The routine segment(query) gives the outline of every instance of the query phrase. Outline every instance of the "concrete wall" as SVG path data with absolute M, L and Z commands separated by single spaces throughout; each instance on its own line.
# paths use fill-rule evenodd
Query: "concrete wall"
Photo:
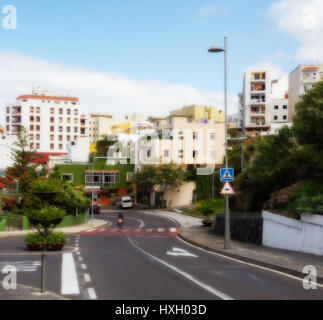
M 185 206 L 188 206 L 192 204 L 193 198 L 193 193 L 196 187 L 195 183 L 193 182 L 189 182 L 182 185 L 179 189 L 171 190 L 167 190 L 165 194 L 164 198 L 167 202 L 167 207 L 170 208 Z
M 270 247 L 310 253 L 318 255 L 323 255 L 323 216 L 315 215 L 302 215 L 301 220 L 297 220 L 285 217 L 265 211 L 264 210 L 262 215 L 263 219 L 263 245 Z

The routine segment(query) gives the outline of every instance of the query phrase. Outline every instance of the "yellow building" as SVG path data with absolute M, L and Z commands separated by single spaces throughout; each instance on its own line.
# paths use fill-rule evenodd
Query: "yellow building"
M 215 107 L 206 106 L 200 105 L 190 105 L 192 106 L 188 106 L 181 108 L 182 109 L 172 111 L 171 114 L 173 116 L 185 116 L 189 117 L 193 121 L 204 120 L 206 119 L 217 122 L 225 122 L 225 114 L 223 111 L 219 110 Z

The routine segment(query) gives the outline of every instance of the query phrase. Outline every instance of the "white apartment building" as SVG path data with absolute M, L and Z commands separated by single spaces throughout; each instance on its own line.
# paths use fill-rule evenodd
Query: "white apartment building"
M 80 138 L 88 138 L 87 116 L 82 112 L 80 103 L 78 97 L 62 96 L 56 96 L 48 91 L 40 89 L 33 89 L 32 94 L 23 95 L 19 96 L 16 101 L 5 106 L 6 126 L 6 135 L 11 136 L 16 136 L 20 126 L 24 126 L 30 132 L 30 148 L 42 153 L 67 153 L 67 146 L 69 142 L 76 141 Z
M 247 133 L 269 134 L 273 134 L 272 126 L 276 128 L 274 130 L 276 133 L 278 129 L 289 123 L 288 110 L 288 81 L 287 77 L 281 77 L 277 79 L 272 79 L 271 73 L 269 70 L 263 71 L 254 70 L 245 72 L 243 88 L 243 93 L 239 95 L 241 126 L 244 126 Z
M 323 80 L 323 64 L 319 65 L 300 65 L 290 73 L 289 78 L 289 118 L 291 122 L 296 113 L 295 107 L 296 103 L 300 100 L 301 96 L 305 94 L 308 90 L 312 89 L 314 85 L 318 82 Z

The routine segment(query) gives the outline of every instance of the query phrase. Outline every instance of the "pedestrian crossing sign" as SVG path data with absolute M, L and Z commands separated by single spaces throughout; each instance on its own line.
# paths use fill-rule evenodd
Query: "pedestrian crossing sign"
M 222 168 L 220 172 L 220 178 L 221 182 L 230 182 L 234 181 L 234 169 L 230 168 Z

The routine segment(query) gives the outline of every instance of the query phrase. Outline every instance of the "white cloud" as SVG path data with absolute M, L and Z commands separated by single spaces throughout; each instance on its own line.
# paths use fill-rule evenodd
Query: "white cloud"
M 294 58 L 301 61 L 314 63 L 323 61 L 323 43 L 322 39 L 323 27 L 323 0 L 280 0 L 272 4 L 268 12 L 270 18 L 277 24 L 278 28 L 284 31 L 298 41 L 300 44 L 299 50 L 295 54 Z
M 184 104 L 203 104 L 217 106 L 223 110 L 223 93 L 202 91 L 190 85 L 184 84 L 170 84 L 156 80 L 139 80 L 118 74 L 99 71 L 52 62 L 12 52 L 0 52 L 0 98 L 1 112 L 3 117 L 3 106 L 6 102 L 15 100 L 18 95 L 30 93 L 33 87 L 40 87 L 51 91 L 57 94 L 68 94 L 79 97 L 85 112 L 103 112 L 110 113 L 116 117 L 122 117 L 126 114 L 138 113 L 146 115 L 168 115 L 169 111 L 180 107 Z M 229 97 L 229 114 L 237 112 L 237 97 Z
M 198 20 L 199 23 L 208 24 L 215 22 L 217 16 L 221 16 L 227 13 L 229 9 L 227 5 L 225 4 L 217 3 L 219 4 L 208 4 L 201 6 L 197 12 Z

